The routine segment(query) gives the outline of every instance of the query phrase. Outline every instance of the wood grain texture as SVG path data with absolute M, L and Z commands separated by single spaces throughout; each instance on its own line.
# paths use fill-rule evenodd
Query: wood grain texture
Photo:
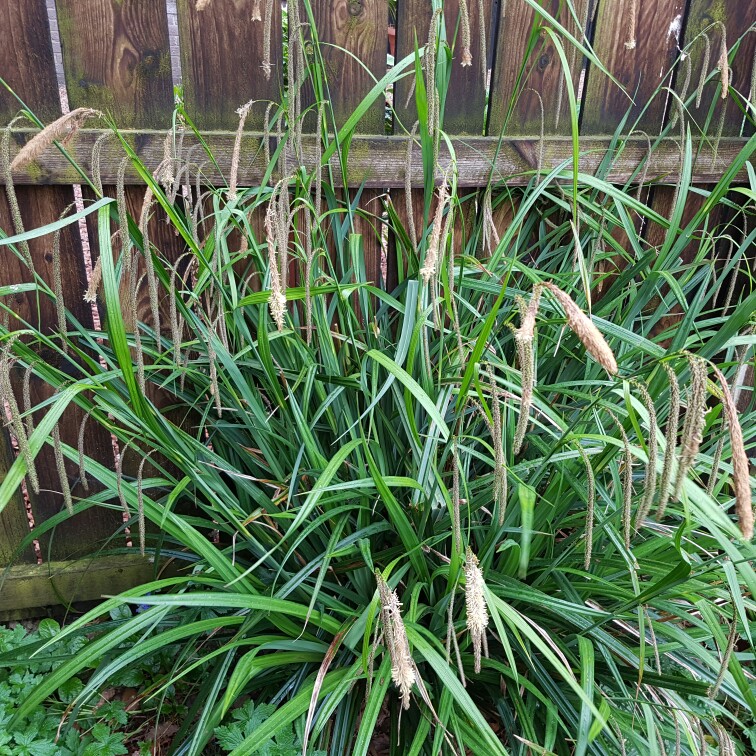
M 234 128 L 239 120 L 235 110 L 251 100 L 260 101 L 252 109 L 246 121 L 246 128 L 262 130 L 267 101 L 280 102 L 282 81 L 282 32 L 280 3 L 272 3 L 271 63 L 273 72 L 269 80 L 265 79 L 261 66 L 263 59 L 264 34 L 263 21 L 252 21 L 253 0 L 215 0 L 207 10 L 198 13 L 195 0 L 178 0 L 178 12 L 182 73 L 185 101 L 188 111 L 198 128 L 213 130 Z
M 53 53 L 45 0 L 0 0 L 0 75 L 36 115 L 43 121 L 54 120 L 60 113 L 59 97 L 54 68 Z M 0 126 L 5 126 L 20 108 L 19 103 L 4 87 L 0 87 Z
M 103 510 L 90 509 L 66 521 L 40 539 L 43 557 L 62 558 L 90 552 L 115 532 L 120 523 L 119 514 Z M 75 226 L 69 226 L 61 233 L 61 279 L 66 307 L 85 327 L 92 327 L 91 309 L 82 300 L 87 285 L 80 240 Z M 19 187 L 16 192 L 26 228 L 35 228 L 57 220 L 74 196 L 72 190 L 59 187 Z M 37 468 L 40 484 L 40 494 L 29 492 L 35 522 L 39 524 L 63 509 L 63 499 L 52 448 L 46 445 L 37 458 Z M 22 319 L 49 336 L 58 330 L 54 304 L 50 298 L 29 293 L 17 293 L 11 307 L 19 320 L 11 319 L 11 329 L 23 327 Z M 0 285 L 32 281 L 32 274 L 8 246 L 0 248 Z M 52 287 L 53 275 L 52 237 L 48 235 L 31 241 L 30 247 L 36 273 Z M 84 453 L 107 465 L 113 465 L 113 457 L 110 436 L 92 423 L 85 436 Z M 79 429 L 84 413 L 78 406 L 71 405 L 59 422 L 61 440 L 67 444 L 77 447 Z M 64 359 L 56 352 L 46 349 L 41 351 L 42 358 L 74 376 L 79 374 L 74 362 Z M 51 388 L 40 379 L 33 376 L 30 383 L 32 407 L 51 397 Z M 74 501 L 85 494 L 79 480 L 77 465 L 67 462 L 68 477 Z M 4 190 L 0 196 L 0 228 L 7 230 L 12 228 Z M 20 389 L 23 374 L 20 368 L 13 371 L 13 382 L 22 407 Z M 45 410 L 34 412 L 35 425 L 39 422 Z M 90 490 L 98 491 L 96 481 L 90 481 Z
M 691 66 L 691 82 L 686 95 L 691 96 L 699 81 L 705 59 L 705 43 L 703 33 L 709 38 L 710 46 L 709 72 L 717 68 L 722 39 L 722 23 L 726 29 L 726 41 L 729 50 L 742 38 L 730 66 L 731 72 L 730 87 L 738 94 L 732 95 L 726 101 L 719 99 L 721 77 L 716 76 L 705 86 L 700 106 L 696 108 L 693 102 L 688 113 L 706 133 L 715 136 L 722 118 L 722 134 L 729 136 L 744 134 L 749 136 L 754 132 L 753 125 L 744 124 L 743 109 L 749 95 L 756 42 L 756 33 L 745 33 L 756 21 L 756 3 L 737 0 L 691 0 L 683 43 L 690 50 Z M 675 90 L 681 93 L 684 77 L 678 73 Z
M 539 162 L 540 140 L 532 137 L 514 138 L 501 141 L 496 137 L 470 137 L 452 140 L 459 170 L 459 185 L 463 187 L 486 186 L 492 174 L 493 181 L 504 181 L 513 186 L 527 184 Z M 352 188 L 364 184 L 368 188 L 404 187 L 406 152 L 406 137 L 356 135 L 352 141 L 348 164 L 348 183 Z M 697 156 L 692 175 L 693 182 L 704 184 L 717 181 L 746 143 L 742 138 L 722 138 L 715 160 L 711 142 L 693 138 L 693 153 Z M 15 175 L 17 184 L 71 184 L 80 180 L 66 159 L 54 148 L 47 150 L 30 169 Z M 647 181 L 664 180 L 666 184 L 676 181 L 680 171 L 679 146 L 674 138 L 663 140 L 650 158 L 647 174 Z M 239 172 L 239 186 L 258 186 L 267 168 L 261 147 L 262 134 L 250 133 L 243 137 L 242 152 L 250 158 L 242 162 Z M 610 182 L 625 183 L 648 153 L 647 140 L 641 136 L 626 140 L 622 153 L 615 160 L 608 176 Z M 155 170 L 163 158 L 164 132 L 125 131 L 121 134 L 132 146 L 149 170 Z M 235 135 L 231 132 L 210 132 L 205 139 L 217 160 L 221 175 L 210 165 L 205 166 L 205 177 L 208 182 L 223 183 L 222 177 L 229 175 Z M 597 170 L 610 144 L 609 137 L 581 137 L 580 172 L 592 174 Z M 547 169 L 571 160 L 572 144 L 570 137 L 548 137 L 543 140 L 543 164 Z M 68 149 L 83 168 L 90 172 L 92 146 L 102 131 L 84 129 L 77 133 Z M 114 184 L 123 154 L 121 147 L 110 139 L 102 150 L 102 181 Z M 313 137 L 305 136 L 303 140 L 303 164 L 308 172 L 313 169 L 317 153 Z M 420 149 L 414 149 L 410 177 L 413 186 L 424 186 Z M 13 155 L 36 131 L 20 131 L 13 134 L 16 143 L 10 147 Z M 331 161 L 336 186 L 344 185 L 336 158 Z M 450 159 L 447 146 L 441 143 L 439 165 L 447 165 Z M 130 166 L 126 173 L 126 182 L 131 184 L 143 183 Z M 190 150 L 196 141 L 187 135 L 183 147 Z M 273 180 L 280 178 L 279 171 L 274 171 Z M 744 170 L 737 179 L 745 177 Z
M 10 500 L 0 514 L 0 568 L 10 563 L 32 563 L 36 560 L 31 546 L 16 556 L 16 551 L 20 542 L 30 531 L 28 518 L 24 501 L 20 490 L 14 493 Z M 14 460 L 14 456 L 9 435 L 5 428 L 4 408 L 0 408 L 0 413 L 3 413 L 0 429 L 0 480 L 4 479 Z
M 119 127 L 138 125 L 148 127 L 169 126 L 173 103 L 173 92 L 166 8 L 164 3 L 139 0 L 56 0 L 65 74 L 69 100 L 71 108 L 85 106 L 111 113 Z
M 541 104 L 536 93 L 542 98 L 544 117 L 544 130 L 546 134 L 570 133 L 569 101 L 564 86 L 564 75 L 559 55 L 547 34 L 536 31 L 542 24 L 542 19 L 537 17 L 533 8 L 521 0 L 510 0 L 501 4 L 499 25 L 492 77 L 488 134 L 497 135 L 506 127 L 506 134 L 539 134 L 541 126 Z M 582 40 L 582 34 L 565 4 L 559 0 L 548 0 L 544 5 L 547 12 L 555 18 L 577 38 Z M 576 93 L 581 72 L 582 54 L 562 37 L 570 69 L 570 74 Z M 576 0 L 575 10 L 584 32 L 587 21 L 588 0 Z M 511 116 L 506 120 L 511 107 Z
M 457 27 L 460 11 L 459 0 L 451 0 L 443 4 L 447 39 L 451 42 L 457 34 L 449 86 L 444 111 L 443 127 L 448 133 L 479 135 L 484 134 L 485 81 L 482 69 L 480 23 L 481 7 L 486 32 L 491 29 L 491 0 L 467 0 L 470 20 L 472 65 L 463 67 L 461 63 L 462 49 L 461 31 Z M 408 0 L 398 6 L 396 61 L 414 53 L 415 37 L 420 49 L 427 42 L 433 7 L 428 0 Z M 396 84 L 394 106 L 397 116 L 407 131 L 411 130 L 417 116 L 414 94 L 411 93 L 414 74 L 403 78 Z M 396 128 L 394 133 L 402 133 L 402 129 Z
M 625 114 L 629 111 L 626 132 L 632 128 L 636 118 L 641 118 L 636 128 L 655 134 L 659 133 L 665 113 L 666 96 L 663 91 L 646 106 L 655 91 L 662 85 L 677 55 L 677 38 L 670 31 L 675 23 L 681 23 L 685 0 L 614 0 L 599 3 L 593 47 L 598 58 L 623 87 L 625 92 L 595 67 L 589 65 L 582 115 L 581 134 L 610 134 L 614 132 Z M 637 12 L 634 50 L 628 48 L 632 35 L 632 15 Z
M 380 79 L 387 71 L 388 25 L 388 0 L 314 0 L 311 5 L 319 38 L 325 44 L 322 49 L 328 82 L 330 106 L 333 110 L 337 127 L 342 125 L 375 84 L 373 77 Z M 385 103 L 383 97 L 379 97 L 358 124 L 357 131 L 363 133 L 383 133 Z M 306 19 L 304 10 L 300 10 L 302 21 Z

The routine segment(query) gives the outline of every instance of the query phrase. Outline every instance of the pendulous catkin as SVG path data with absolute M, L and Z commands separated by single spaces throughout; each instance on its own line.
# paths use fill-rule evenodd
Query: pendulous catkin
M 99 111 L 88 108 L 77 108 L 61 117 L 44 128 L 29 141 L 18 153 L 10 164 L 10 170 L 14 172 L 23 169 L 33 162 L 50 146 L 56 141 L 60 141 L 65 145 L 84 124 L 90 118 L 103 116 Z
M 395 590 L 391 590 L 382 575 L 376 571 L 376 577 L 381 609 L 381 617 L 385 641 L 388 649 L 391 663 L 391 673 L 393 681 L 399 690 L 403 708 L 408 710 L 410 703 L 410 695 L 412 687 L 417 681 L 414 663 L 411 656 L 405 628 L 401 614 L 402 605 Z
M 52 432 L 53 446 L 55 462 L 65 506 L 69 514 L 73 514 L 73 504 L 70 487 L 63 454 L 60 435 L 59 425 L 56 422 Z
M 585 533 L 585 546 L 584 567 L 587 571 L 591 564 L 593 544 L 593 532 L 595 513 L 595 477 L 591 462 L 582 444 L 578 442 L 578 450 L 585 467 L 587 486 L 586 532 Z
M 498 515 L 498 524 L 500 528 L 503 524 L 506 512 L 508 493 L 508 482 L 503 441 L 503 430 L 501 406 L 502 398 L 493 369 L 489 363 L 487 370 L 490 385 L 491 397 L 492 428 L 494 455 L 494 500 Z
M 273 9 L 274 5 L 273 0 L 265 0 L 265 9 L 263 35 L 263 50 L 261 66 L 263 70 L 263 74 L 266 80 L 270 80 L 272 71 L 271 58 L 271 43 L 272 29 Z
M 3 131 L 0 140 L 0 164 L 5 184 L 5 194 L 7 199 L 15 234 L 19 235 L 23 234 L 25 230 L 15 190 L 12 170 L 10 164 L 9 148 L 11 128 L 18 119 L 13 119 L 9 125 Z M 34 273 L 34 266 L 28 242 L 24 240 L 18 245 L 25 262 L 30 271 Z
M 461 67 L 467 67 L 472 65 L 471 38 L 469 12 L 468 6 L 466 0 L 460 0 L 460 20 L 463 50 L 462 48 Z
M 643 496 L 636 516 L 635 525 L 636 530 L 640 527 L 650 510 L 655 494 L 657 473 L 656 468 L 657 451 L 658 447 L 657 438 L 657 431 L 658 425 L 654 403 L 645 385 L 635 379 L 632 383 L 639 391 L 649 418 L 649 433 L 647 441 L 647 451 L 648 457 L 645 469 Z
M 707 78 L 711 52 L 711 47 L 709 38 L 704 32 L 701 36 L 703 37 L 705 44 L 705 48 L 699 80 L 696 92 L 696 96 L 695 105 L 696 109 L 700 106 L 702 99 L 704 86 Z
M 98 257 L 91 274 L 87 289 L 83 297 L 84 301 L 91 304 L 96 302 L 99 288 L 102 281 L 102 262 L 101 257 Z
M 627 50 L 635 50 L 637 42 L 636 35 L 637 22 L 638 6 L 638 0 L 630 0 L 629 13 L 628 36 L 628 41 L 626 41 L 624 45 Z
M 0 409 L 5 417 L 5 409 L 2 402 L 7 402 L 10 418 L 10 424 L 18 445 L 19 451 L 25 462 L 27 470 L 26 475 L 34 493 L 39 493 L 39 483 L 34 459 L 29 446 L 28 439 L 14 393 L 10 377 L 14 362 L 10 351 L 13 340 L 13 336 L 6 344 L 0 356 Z
M 565 313 L 568 326 L 577 336 L 591 355 L 612 375 L 617 375 L 618 369 L 615 357 L 611 349 L 598 329 L 568 294 L 551 282 L 547 282 L 543 284 L 561 305 Z
M 663 518 L 670 494 L 670 487 L 677 443 L 678 428 L 680 407 L 680 396 L 678 380 L 675 371 L 666 361 L 663 366 L 667 376 L 670 388 L 669 405 L 670 404 L 665 433 L 665 448 L 660 488 L 660 495 L 656 518 L 658 522 Z
M 235 137 L 234 146 L 232 156 L 228 197 L 228 201 L 234 201 L 237 197 L 237 186 L 241 149 L 241 142 L 246 120 L 253 105 L 256 100 L 250 100 L 238 109 L 236 112 L 239 117 L 239 121 Z
M 278 265 L 278 253 L 276 241 L 276 220 L 275 191 L 266 211 L 265 222 L 266 242 L 267 240 L 271 290 L 269 302 L 269 309 L 272 317 L 279 331 L 283 331 L 286 299 L 282 289 Z
M 444 212 L 447 206 L 448 188 L 445 176 L 437 195 L 437 204 L 426 254 L 423 266 L 420 270 L 420 274 L 426 284 L 435 278 L 446 240 L 442 238 L 443 232 Z
M 538 311 L 542 289 L 541 285 L 536 285 L 533 290 L 530 301 L 527 306 L 521 305 L 521 326 L 513 332 L 521 375 L 521 402 L 513 444 L 513 453 L 516 455 L 520 453 L 529 421 L 529 417 L 532 401 L 535 376 L 534 341 L 536 317 Z
M 720 99 L 727 99 L 729 94 L 730 78 L 730 70 L 729 66 L 728 55 L 726 31 L 726 27 L 724 23 L 720 23 L 721 32 L 720 53 L 718 61 L 718 67 L 720 71 L 721 83 L 721 88 Z
M 143 457 L 140 463 L 138 470 L 136 484 L 138 523 L 140 553 L 143 557 L 145 555 L 146 535 L 146 524 L 144 506 L 143 484 L 144 468 L 145 464 L 151 455 L 155 453 L 155 449 Z
M 84 441 L 87 422 L 94 408 L 91 408 L 84 416 L 80 425 L 77 442 L 78 457 L 79 475 L 80 481 L 84 491 L 89 491 L 89 485 L 85 465 Z
M 683 426 L 681 440 L 681 448 L 675 485 L 675 497 L 679 498 L 681 494 L 684 480 L 692 466 L 701 444 L 706 412 L 707 384 L 707 371 L 705 359 L 689 354 L 688 359 L 691 375 L 685 419 Z
M 722 391 L 722 400 L 729 431 L 733 473 L 733 486 L 735 493 L 736 514 L 741 532 L 745 540 L 749 541 L 753 538 L 754 526 L 754 514 L 750 483 L 749 464 L 745 449 L 742 429 L 739 421 L 737 409 L 728 384 L 724 376 L 716 366 L 714 370 Z
M 58 329 L 61 336 L 61 342 L 64 353 L 68 354 L 68 343 L 65 337 L 67 332 L 64 295 L 64 290 L 62 282 L 62 275 L 60 245 L 61 232 L 59 228 L 53 235 L 52 252 L 53 278 L 53 289 L 55 296 L 55 304 Z
M 31 436 L 34 430 L 34 422 L 31 401 L 31 378 L 34 370 L 35 362 L 30 362 L 25 369 L 22 388 L 22 393 L 23 413 L 25 417 L 25 425 L 27 437 Z
M 153 329 L 155 334 L 155 342 L 158 353 L 162 351 L 161 335 L 161 319 L 159 303 L 159 293 L 158 282 L 152 257 L 152 249 L 149 238 L 149 212 L 154 200 L 152 190 L 148 187 L 145 192 L 140 217 L 139 225 L 143 240 L 143 252 L 145 261 L 146 277 L 148 285 L 148 292 Z
M 474 658 L 474 670 L 476 674 L 480 672 L 482 651 L 485 646 L 485 635 L 489 620 L 484 591 L 485 584 L 478 560 L 472 550 L 468 547 L 466 553 L 466 557 L 464 569 L 465 575 L 465 596 L 467 624 L 473 646 Z
M 452 443 L 452 521 L 455 550 L 460 554 L 462 550 L 461 524 L 460 505 L 460 484 L 458 447 L 456 437 Z

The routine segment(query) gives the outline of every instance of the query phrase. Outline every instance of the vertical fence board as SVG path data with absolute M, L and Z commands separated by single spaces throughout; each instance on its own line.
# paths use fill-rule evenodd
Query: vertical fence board
M 35 559 L 32 548 L 26 549 L 13 559 L 20 541 L 30 532 L 25 503 L 19 489 L 14 494 L 0 514 L 0 569 L 13 561 L 19 563 L 33 563 Z M 0 480 L 4 479 L 13 461 L 13 455 L 9 436 L 5 429 L 5 412 L 4 407 L 0 406 L 1 419 L 0 426 Z
M 726 29 L 726 39 L 729 49 L 736 43 L 739 37 L 744 36 L 731 65 L 731 87 L 745 99 L 749 96 L 756 41 L 756 33 L 745 33 L 756 21 L 756 3 L 737 0 L 691 0 L 685 32 L 685 46 L 690 45 L 691 78 L 687 93 L 688 98 L 697 86 L 702 72 L 705 54 L 705 43 L 702 32 L 709 38 L 710 50 L 707 74 L 718 67 L 722 37 L 722 23 Z M 744 119 L 743 110 L 738 106 L 737 97 L 728 97 L 727 101 L 721 100 L 717 94 L 721 77 L 717 76 L 704 87 L 700 107 L 696 108 L 694 102 L 689 109 L 690 114 L 709 135 L 715 136 L 721 122 L 722 134 L 726 136 L 736 136 L 740 134 Z M 685 78 L 678 74 L 677 91 L 681 96 Z M 712 104 L 714 108 L 708 129 L 706 123 Z M 747 125 L 745 135 L 749 136 L 754 129 Z
M 167 15 L 164 3 L 135 0 L 56 0 L 65 74 L 69 100 L 72 108 L 83 106 L 96 108 L 111 113 L 120 128 L 134 125 L 157 128 L 168 125 L 172 106 L 172 80 Z
M 637 128 L 658 134 L 663 120 L 667 98 L 663 91 L 644 109 L 655 90 L 663 83 L 663 78 L 676 58 L 678 41 L 673 30 L 681 23 L 684 10 L 684 0 L 646 0 L 640 3 L 629 0 L 599 0 L 593 48 L 598 58 L 624 88 L 626 93 L 594 66 L 588 66 L 586 91 L 583 108 L 581 132 L 586 134 L 613 133 L 626 112 L 630 111 L 626 131 L 631 130 L 636 119 L 641 116 Z M 632 40 L 632 14 L 635 10 L 637 17 L 635 24 L 635 48 L 628 48 Z
M 388 41 L 388 0 L 314 0 L 313 15 L 320 40 L 326 44 L 322 50 L 328 83 L 328 94 L 336 123 L 340 127 L 372 88 L 376 79 L 380 79 L 386 73 Z M 382 247 L 370 221 L 361 217 L 355 224 L 355 232 L 362 234 L 366 274 L 369 280 L 380 283 Z M 385 100 L 380 95 L 356 127 L 358 131 L 364 133 L 385 133 Z M 364 189 L 360 199 L 360 206 L 368 214 L 380 214 L 380 189 Z M 354 193 L 344 190 L 345 199 L 352 197 Z
M 272 3 L 271 58 L 272 73 L 269 80 L 265 79 L 262 68 L 264 44 L 264 22 L 252 20 L 252 1 L 216 0 L 206 11 L 197 11 L 195 0 L 178 0 L 179 31 L 184 93 L 187 109 L 198 128 L 212 130 L 235 128 L 238 122 L 235 110 L 250 100 L 260 101 L 252 109 L 246 121 L 246 129 L 262 129 L 267 101 L 279 102 L 281 98 L 282 74 L 282 28 L 280 3 Z
M 482 10 L 486 35 L 491 25 L 491 0 L 470 0 L 468 4 L 470 25 L 472 65 L 462 67 L 462 42 L 461 23 L 458 27 L 460 9 L 459 0 L 451 0 L 444 4 L 444 17 L 447 39 L 452 43 L 457 32 L 449 86 L 445 107 L 443 127 L 448 133 L 480 135 L 484 130 L 485 80 L 483 69 L 480 29 L 480 14 Z M 420 50 L 427 41 L 432 14 L 431 3 L 427 0 L 409 0 L 399 5 L 397 24 L 396 61 L 414 53 L 415 38 Z M 396 86 L 394 106 L 397 116 L 406 130 L 410 130 L 417 117 L 413 85 L 414 73 L 399 80 Z M 395 128 L 395 133 L 403 133 L 402 129 Z
M 55 118 L 60 112 L 58 89 L 54 72 L 53 53 L 50 36 L 45 0 L 0 0 L 0 75 L 38 117 L 45 121 Z M 0 87 L 0 126 L 4 126 L 19 109 L 20 105 L 4 87 Z
M 98 509 L 90 509 L 64 522 L 40 539 L 43 558 L 62 559 L 88 552 L 114 533 L 119 523 L 118 514 Z M 75 226 L 68 225 L 61 233 L 61 279 L 66 307 L 84 326 L 92 328 L 91 310 L 82 298 L 87 285 L 80 239 Z M 72 199 L 72 190 L 56 187 L 18 187 L 17 194 L 22 216 L 27 228 L 33 228 L 56 221 Z M 36 524 L 41 523 L 63 509 L 63 497 L 52 448 L 48 445 L 42 449 L 37 459 L 40 494 L 29 493 Z M 40 296 L 38 305 L 34 291 L 17 295 L 12 309 L 17 316 L 48 335 L 58 331 L 54 302 L 49 297 Z M 84 438 L 84 452 L 104 464 L 113 465 L 113 456 L 109 433 L 91 423 Z M 52 287 L 53 277 L 52 236 L 48 235 L 29 242 L 36 273 Z M 34 280 L 26 266 L 8 247 L 4 247 L 0 275 L 0 284 L 19 283 Z M 72 404 L 59 422 L 61 441 L 76 448 L 83 410 Z M 32 405 L 37 405 L 51 395 L 50 388 L 39 379 L 32 378 L 30 388 Z M 73 499 L 86 495 L 80 482 L 76 465 L 66 462 Z M 76 373 L 75 367 L 50 350 L 44 350 L 42 357 L 62 370 Z M 5 201 L 0 206 L 0 228 L 11 228 L 10 212 Z M 21 370 L 15 370 L 14 381 L 20 404 Z M 35 425 L 45 415 L 42 409 L 34 414 Z M 90 481 L 90 490 L 97 490 L 96 481 Z M 11 318 L 11 328 L 22 326 Z
M 488 134 L 498 135 L 506 125 L 506 134 L 539 134 L 541 126 L 541 104 L 533 90 L 540 95 L 543 106 L 545 134 L 570 133 L 569 101 L 564 86 L 564 75 L 559 55 L 549 37 L 539 32 L 530 45 L 531 36 L 541 21 L 532 8 L 521 0 L 501 2 L 499 27 L 492 74 Z M 548 0 L 546 10 L 580 40 L 582 34 L 565 4 L 559 0 Z M 577 92 L 583 56 L 568 40 L 562 37 L 574 87 Z M 577 0 L 574 6 L 584 33 L 587 22 L 588 0 Z M 513 96 L 517 96 L 508 122 L 507 117 Z
M 373 87 L 374 83 L 373 76 L 378 80 L 386 73 L 388 41 L 388 0 L 315 0 L 312 4 L 315 23 L 320 40 L 325 43 L 322 51 L 328 82 L 329 103 L 333 110 L 337 126 L 341 126 Z M 364 133 L 384 133 L 385 103 L 383 96 L 378 98 L 357 126 L 357 131 Z M 304 11 L 300 10 L 301 18 L 305 21 Z

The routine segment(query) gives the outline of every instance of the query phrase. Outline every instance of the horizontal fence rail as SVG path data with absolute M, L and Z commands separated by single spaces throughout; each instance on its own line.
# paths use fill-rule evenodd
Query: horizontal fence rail
M 527 185 L 535 171 L 546 173 L 560 167 L 565 174 L 572 172 L 572 141 L 570 137 L 514 138 L 503 141 L 494 137 L 460 137 L 451 139 L 459 186 L 480 187 L 491 181 L 514 186 Z M 619 150 L 612 138 L 596 136 L 580 138 L 579 172 L 594 175 L 610 154 L 610 162 L 603 179 L 620 184 L 643 178 L 644 182 L 676 183 L 679 179 L 681 163 L 680 142 L 671 138 L 661 139 L 650 152 L 648 141 L 640 136 L 621 141 Z M 376 188 L 402 188 L 406 186 L 408 137 L 355 135 L 351 142 L 347 162 L 347 180 L 342 174 L 339 155 L 334 155 L 328 163 L 336 185 L 361 186 Z M 695 158 L 691 181 L 703 184 L 717 181 L 747 141 L 736 136 L 720 139 L 716 151 L 708 139 L 693 140 Z M 52 148 L 39 157 L 32 168 L 14 173 L 15 184 L 74 184 L 82 178 L 65 153 Z M 200 169 L 203 181 L 222 186 L 230 176 L 236 135 L 231 132 L 208 132 L 202 136 L 218 164 L 208 163 Z M 240 186 L 255 186 L 262 182 L 269 167 L 264 158 L 264 133 L 245 133 L 241 146 L 242 158 L 238 167 L 238 181 Z M 119 133 L 149 170 L 156 170 L 164 158 L 165 132 L 125 130 Z M 105 132 L 98 130 L 79 130 L 66 151 L 86 172 L 91 172 L 93 146 Z M 102 147 L 99 158 L 100 179 L 106 184 L 115 183 L 123 154 L 122 146 L 113 138 Z M 301 165 L 308 171 L 314 170 L 322 153 L 315 136 L 303 136 Z M 412 187 L 423 187 L 423 164 L 420 148 L 414 145 L 409 169 Z M 440 181 L 445 166 L 452 165 L 452 156 L 447 144 L 440 144 L 436 177 Z M 123 177 L 126 184 L 144 184 L 143 180 L 132 166 L 127 166 Z M 37 131 L 13 131 L 14 140 L 19 150 Z M 184 138 L 183 149 L 187 153 L 201 146 L 191 133 Z M 268 136 L 268 149 L 274 153 L 279 143 L 275 136 Z M 271 181 L 282 179 L 281 170 L 275 169 Z M 289 166 L 295 159 L 290 146 L 287 150 Z M 747 178 L 743 168 L 738 178 Z

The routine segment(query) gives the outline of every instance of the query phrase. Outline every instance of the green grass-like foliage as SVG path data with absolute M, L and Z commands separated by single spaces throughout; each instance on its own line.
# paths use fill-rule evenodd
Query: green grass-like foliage
M 25 717 L 71 678 L 85 681 L 75 701 L 85 703 L 116 674 L 165 647 L 180 648 L 164 686 L 200 671 L 202 682 L 174 740 L 175 754 L 202 754 L 218 732 L 235 754 L 251 754 L 292 738 L 314 752 L 365 754 L 376 737 L 386 737 L 401 754 L 694 753 L 732 741 L 739 754 L 753 749 L 755 702 L 750 666 L 754 548 L 741 537 L 735 520 L 730 441 L 712 363 L 733 379 L 754 341 L 748 330 L 756 299 L 746 275 L 725 309 L 728 281 L 755 237 L 729 184 L 752 155 L 753 139 L 718 185 L 691 188 L 691 137 L 683 141 L 682 177 L 669 218 L 636 198 L 635 186 L 615 187 L 603 181 L 622 138 L 594 176 L 572 174 L 572 162 L 531 178 L 524 189 L 494 188 L 490 214 L 482 193 L 458 190 L 452 159 L 444 191 L 432 188 L 439 133 L 428 128 L 426 86 L 416 88 L 426 180 L 424 217 L 412 233 L 399 200 L 358 209 L 359 190 L 346 197 L 324 171 L 321 208 L 314 203 L 315 176 L 293 169 L 282 183 L 247 189 L 204 188 L 199 196 L 157 179 L 123 143 L 187 252 L 169 261 L 110 200 L 87 206 L 97 216 L 103 280 L 98 299 L 105 332 L 89 331 L 68 313 L 65 333 L 40 333 L 13 319 L 0 333 L 17 370 L 27 367 L 59 393 L 28 443 L 33 455 L 47 442 L 58 414 L 74 401 L 146 466 L 121 471 L 85 457 L 85 471 L 99 486 L 72 506 L 127 507 L 133 533 L 145 517 L 147 552 L 172 558 L 181 571 L 103 602 L 50 640 L 57 645 L 124 603 L 143 609 L 109 626 L 34 685 L 14 717 Z M 681 386 L 681 429 L 690 403 L 691 366 L 707 360 L 703 421 L 693 463 L 678 489 L 672 467 L 663 492 L 664 461 L 679 458 L 677 427 L 669 434 L 670 368 Z M 532 292 L 547 280 L 568 293 L 604 336 L 620 368 L 613 376 L 585 352 L 557 298 L 543 290 L 530 344 L 517 344 Z M 163 319 L 159 335 L 149 310 L 134 330 L 127 271 L 146 255 L 154 268 L 153 287 Z M 391 269 L 399 271 L 391 291 L 366 273 L 364 248 L 379 245 L 389 231 Z M 351 127 L 323 133 L 325 159 L 347 151 Z M 27 470 L 21 454 L 0 489 L 3 507 Z M 526 386 L 533 388 L 522 448 L 515 455 L 514 440 Z M 249 699 L 267 715 L 247 730 L 233 714 Z M 187 161 L 192 181 L 198 160 L 175 150 L 174 177 Z M 280 167 L 284 142 L 297 151 L 295 131 L 286 131 L 272 159 Z M 507 209 L 511 218 L 495 238 L 489 219 Z M 742 427 L 752 424 L 753 404 L 747 391 Z M 177 120 L 191 136 L 192 122 L 179 104 Z M 55 296 L 50 283 L 38 280 L 38 297 Z M 79 451 L 62 443 L 61 452 L 76 464 Z M 438 54 L 439 79 L 451 57 Z M 398 65 L 394 78 L 411 69 L 411 60 Z

